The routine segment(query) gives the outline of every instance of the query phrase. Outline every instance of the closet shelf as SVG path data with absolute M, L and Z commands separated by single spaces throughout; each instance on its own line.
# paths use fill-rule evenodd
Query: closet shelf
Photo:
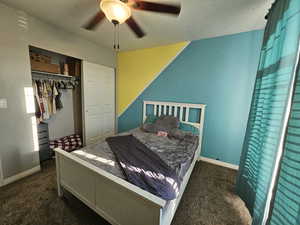
M 39 71 L 31 71 L 32 73 L 32 77 L 38 79 L 44 78 L 47 79 L 60 79 L 73 80 L 77 80 L 80 78 L 76 77 L 67 75 L 51 73 Z

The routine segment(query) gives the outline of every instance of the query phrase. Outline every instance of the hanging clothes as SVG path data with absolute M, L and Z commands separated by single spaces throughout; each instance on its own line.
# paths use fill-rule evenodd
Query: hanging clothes
M 39 122 L 43 121 L 45 110 L 45 108 L 43 98 L 43 89 L 42 82 L 40 81 L 35 81 L 35 87 L 34 91 L 35 91 L 36 100 L 37 104 L 38 104 L 40 105 L 36 108 L 39 108 L 40 114 L 41 115 L 37 115 L 38 121 Z
M 49 82 L 45 82 L 46 89 L 47 95 L 47 100 L 48 108 L 49 118 L 53 113 L 53 98 L 52 91 L 51 82 L 53 81 L 47 81 Z
M 63 104 L 61 99 L 62 95 L 62 94 L 59 89 L 60 87 L 60 83 L 59 81 L 47 80 L 35 80 L 37 81 L 33 81 L 33 87 L 35 96 L 36 110 L 36 115 L 38 123 L 42 122 L 42 121 L 50 119 L 51 116 L 57 113 L 57 111 L 62 109 L 63 108 Z
M 57 92 L 57 94 L 55 98 L 55 102 L 56 108 L 57 110 L 61 110 L 63 108 L 63 104 L 61 98 L 62 100 L 62 94 L 59 88 L 60 86 L 59 82 L 56 82 L 55 85 Z
M 32 85 L 34 92 L 35 108 L 36 114 L 35 112 L 36 116 L 37 119 L 39 123 L 40 122 L 42 115 L 42 110 L 40 102 L 40 98 L 38 94 L 38 89 L 37 84 L 34 80 L 32 84 Z
M 46 83 L 45 81 L 42 81 L 42 88 L 41 86 L 42 94 L 42 99 L 45 110 L 43 115 L 43 119 L 46 120 L 50 119 L 49 111 L 48 102 L 48 93 Z
M 57 111 L 56 103 L 56 99 L 58 95 L 58 91 L 57 91 L 55 82 L 53 82 L 52 87 L 52 110 L 54 115 Z

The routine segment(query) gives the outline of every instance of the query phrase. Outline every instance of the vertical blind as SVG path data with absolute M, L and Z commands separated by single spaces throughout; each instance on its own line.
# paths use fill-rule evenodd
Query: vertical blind
M 262 225 L 265 214 L 264 214 L 267 202 L 267 197 L 270 190 L 272 178 L 274 174 L 275 163 L 278 155 L 280 141 L 284 126 L 284 118 L 287 112 L 287 108 L 294 75 L 295 64 L 297 59 L 300 22 L 298 16 L 300 8 L 300 0 L 277 0 L 273 5 L 268 17 L 268 21 L 265 32 L 258 71 L 255 84 L 251 107 L 241 160 L 239 173 L 237 183 L 237 192 L 245 202 L 251 213 L 253 218 L 253 225 Z M 274 200 L 274 205 L 279 201 Z M 281 223 L 276 223 L 279 225 L 285 225 Z M 275 213 L 271 214 L 274 218 Z M 278 187 L 281 185 L 278 181 Z
M 269 224 L 274 225 L 300 225 L 300 72 L 298 66 L 298 71 L 297 76 L 293 98 L 290 116 L 286 132 L 286 136 L 283 156 L 280 165 L 279 174 L 275 190 L 274 200 Z M 300 20 L 300 16 L 298 19 Z

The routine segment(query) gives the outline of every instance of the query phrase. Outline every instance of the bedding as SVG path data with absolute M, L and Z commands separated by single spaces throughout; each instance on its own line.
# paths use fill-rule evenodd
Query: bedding
M 192 125 L 180 122 L 179 128 L 180 130 L 190 132 L 196 135 L 199 135 L 199 129 Z
M 188 132 L 183 132 L 178 129 L 176 138 L 171 135 L 168 137 L 164 137 L 158 136 L 153 133 L 147 133 L 142 131 L 139 127 L 128 132 L 122 133 L 116 136 L 132 135 L 142 143 L 150 150 L 157 154 L 166 165 L 171 168 L 175 172 L 179 179 L 181 181 L 189 168 L 193 158 L 196 150 L 198 146 L 199 137 Z M 126 179 L 118 163 L 114 154 L 111 150 L 107 142 L 106 141 L 89 145 L 84 148 L 80 150 L 75 151 L 71 153 L 88 162 L 120 178 L 126 180 Z
M 82 143 L 80 135 L 76 134 L 72 135 L 71 135 L 63 137 L 58 139 L 52 140 L 50 142 L 50 147 L 53 151 L 55 148 L 59 148 L 68 152 L 73 152 L 71 151 L 77 150 L 82 148 Z
M 151 150 L 132 135 L 123 135 L 125 136 L 108 137 L 106 141 L 115 155 L 117 161 L 121 167 L 127 180 L 131 183 L 141 188 L 166 200 L 171 200 L 176 198 L 179 190 L 180 182 L 175 170 L 168 166 L 156 153 Z

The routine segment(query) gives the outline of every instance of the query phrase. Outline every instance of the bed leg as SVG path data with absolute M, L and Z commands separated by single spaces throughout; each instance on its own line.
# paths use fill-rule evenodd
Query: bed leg
M 60 170 L 59 157 L 59 153 L 56 152 L 55 157 L 56 165 L 56 169 L 57 183 L 57 187 L 58 195 L 60 198 L 63 197 L 63 192 L 60 182 Z
M 57 186 L 58 193 L 58 197 L 62 198 L 63 196 L 63 191 L 61 186 L 60 185 L 59 183 Z

